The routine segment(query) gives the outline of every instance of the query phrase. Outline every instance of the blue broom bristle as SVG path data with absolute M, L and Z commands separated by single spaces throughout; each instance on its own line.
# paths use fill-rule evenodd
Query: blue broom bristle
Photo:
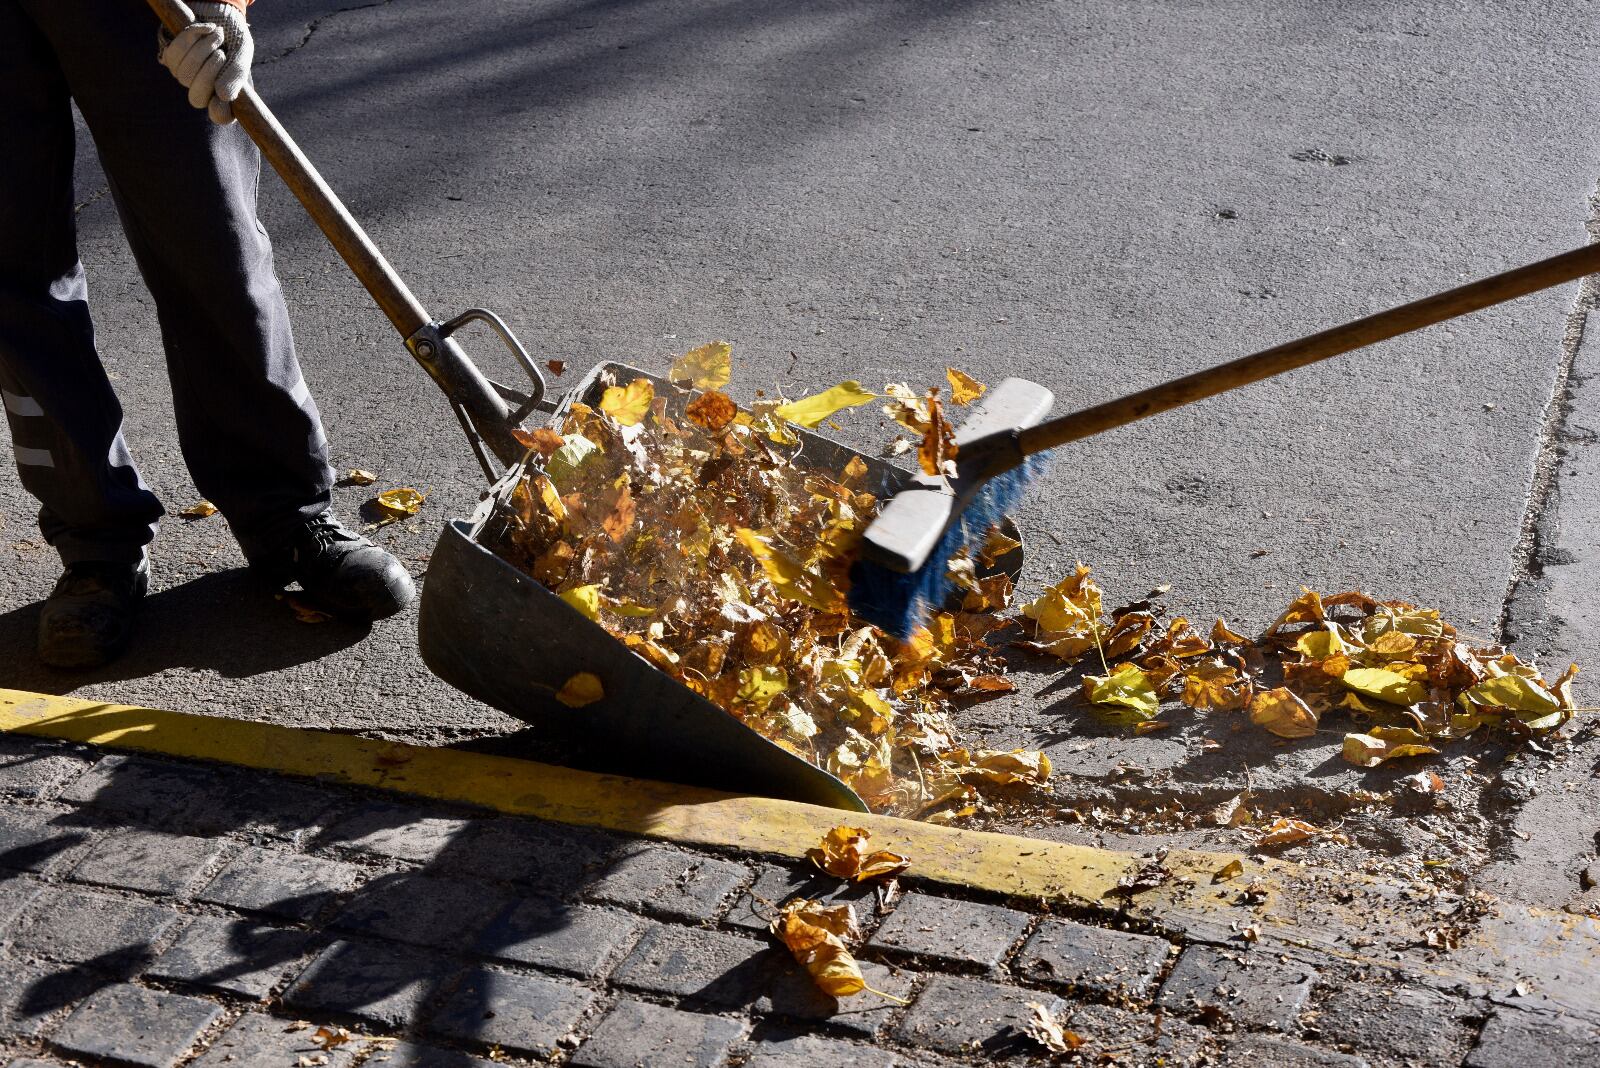
M 925 564 L 914 572 L 900 573 L 862 559 L 852 566 L 849 599 L 851 612 L 903 642 L 943 605 L 953 587 L 947 570 L 950 560 L 964 547 L 979 548 L 991 529 L 1019 504 L 1033 479 L 1042 471 L 1043 459 L 1031 456 L 1021 466 L 987 481 L 970 504 L 947 528 Z

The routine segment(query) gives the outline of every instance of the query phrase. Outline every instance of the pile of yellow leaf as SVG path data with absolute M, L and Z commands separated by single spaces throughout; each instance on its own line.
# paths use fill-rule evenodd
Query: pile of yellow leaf
M 1082 564 L 1075 573 L 1020 609 L 1035 631 L 1024 647 L 1072 662 L 1096 652 L 1105 674 L 1084 676 L 1083 693 L 1102 719 L 1146 734 L 1170 725 L 1157 718 L 1165 698 L 1204 712 L 1246 712 L 1253 723 L 1282 738 L 1304 738 L 1318 733 L 1323 717 L 1340 710 L 1364 728 L 1344 735 L 1343 756 L 1352 763 L 1368 768 L 1398 757 L 1438 754 L 1437 745 L 1492 725 L 1531 735 L 1558 730 L 1575 712 L 1570 687 L 1576 664 L 1551 684 L 1537 670 L 1504 649 L 1464 641 L 1437 611 L 1352 591 L 1325 598 L 1308 588 L 1255 643 L 1230 630 L 1220 617 L 1205 637 L 1180 616 L 1163 627 L 1146 601 L 1104 615 L 1101 594 Z
M 816 427 L 839 412 L 880 398 L 853 381 L 793 402 L 762 400 L 743 411 L 722 391 L 732 376 L 729 347 L 715 341 L 681 356 L 672 367 L 673 396 L 659 396 L 647 378 L 608 385 L 596 407 L 574 402 L 561 426 L 526 434 L 530 462 L 511 498 L 514 513 L 492 547 L 655 666 L 772 740 L 840 777 L 876 810 L 943 819 L 972 812 L 983 787 L 1047 782 L 1050 762 L 1041 752 L 980 750 L 961 744 L 946 712 L 952 699 L 1012 690 L 990 636 L 1011 622 L 996 615 L 1010 604 L 1011 582 L 1003 575 L 983 577 L 970 559 L 956 563 L 966 600 L 962 611 L 941 612 L 903 644 L 852 617 L 845 596 L 854 546 L 879 504 L 863 487 L 868 464 L 857 456 L 840 471 L 810 465 L 791 426 Z M 955 455 L 954 437 L 934 389 L 921 395 L 898 383 L 885 388 L 886 413 L 922 440 L 916 447 L 924 471 L 944 469 Z M 957 402 L 966 404 L 984 389 L 953 369 L 948 377 Z M 601 697 L 588 682 L 563 689 L 562 700 L 576 708 Z M 894 451 L 910 452 L 913 442 L 903 437 Z

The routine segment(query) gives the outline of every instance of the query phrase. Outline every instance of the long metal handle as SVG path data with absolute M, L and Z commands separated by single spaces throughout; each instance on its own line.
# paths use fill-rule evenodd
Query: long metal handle
M 1600 271 L 1600 244 L 1593 244 L 1406 304 L 1150 388 L 1024 429 L 1018 434 L 1022 455 L 1031 455 L 1319 361 L 1545 289 Z
M 232 113 L 401 336 L 412 353 L 501 462 L 512 464 L 524 456 L 526 449 L 514 439 L 510 408 L 457 345 L 440 342 L 436 323 L 251 86 L 246 86 L 233 104 Z M 149 5 L 170 33 L 176 34 L 195 21 L 193 13 L 182 0 L 148 0 Z

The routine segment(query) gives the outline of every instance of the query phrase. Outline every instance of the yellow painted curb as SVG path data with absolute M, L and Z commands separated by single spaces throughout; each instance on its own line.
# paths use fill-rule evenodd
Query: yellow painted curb
M 637 834 L 688 844 L 799 858 L 843 819 L 871 830 L 875 845 L 913 857 L 912 874 L 924 880 L 1013 896 L 1058 901 L 1096 902 L 1141 862 L 1134 854 L 934 825 L 880 815 L 842 813 L 828 808 L 564 768 L 524 760 L 252 722 L 0 689 L 0 731 L 221 763 L 386 790 L 559 822 Z

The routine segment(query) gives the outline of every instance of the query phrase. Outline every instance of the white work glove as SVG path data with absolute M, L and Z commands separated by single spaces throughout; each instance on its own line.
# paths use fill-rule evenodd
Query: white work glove
M 248 82 L 253 52 L 253 41 L 242 10 L 230 4 L 208 0 L 193 0 L 190 4 L 197 21 L 171 39 L 163 32 L 160 60 L 188 91 L 188 100 L 195 108 L 206 108 L 213 122 L 223 125 L 233 121 L 231 103 Z

